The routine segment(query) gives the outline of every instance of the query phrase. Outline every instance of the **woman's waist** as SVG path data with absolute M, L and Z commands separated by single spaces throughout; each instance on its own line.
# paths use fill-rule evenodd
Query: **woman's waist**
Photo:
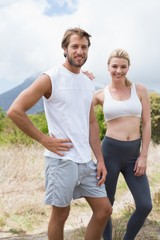
M 140 123 L 138 119 L 136 118 L 124 118 L 122 119 L 118 119 L 107 122 L 107 127 L 106 136 L 119 140 L 126 141 L 130 141 L 135 140 L 140 138 Z

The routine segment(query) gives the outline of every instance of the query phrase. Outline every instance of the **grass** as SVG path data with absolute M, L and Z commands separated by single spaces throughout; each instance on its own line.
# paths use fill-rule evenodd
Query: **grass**
M 44 162 L 43 155 L 44 149 L 39 145 L 34 144 L 30 146 L 16 145 L 8 145 L 0 146 L 0 239 L 10 236 L 23 236 L 31 234 L 38 234 L 46 232 L 50 213 L 50 207 L 44 205 L 43 201 L 44 195 Z M 160 239 L 160 189 L 159 185 L 160 177 L 160 146 L 155 146 L 151 145 L 148 160 L 148 174 L 153 202 L 153 209 L 136 239 L 137 240 L 156 240 Z M 113 213 L 113 240 L 121 240 L 126 228 L 127 220 L 134 208 L 133 202 L 125 182 L 120 175 Z M 90 208 L 84 200 L 77 200 L 72 203 L 70 216 L 66 224 L 65 240 L 80 240 L 84 238 L 84 233 L 86 225 L 91 214 Z

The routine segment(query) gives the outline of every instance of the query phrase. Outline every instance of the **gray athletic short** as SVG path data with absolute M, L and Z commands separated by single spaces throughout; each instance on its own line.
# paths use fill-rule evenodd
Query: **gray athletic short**
M 98 181 L 96 178 L 97 170 L 97 165 L 91 159 L 89 162 L 82 164 L 76 163 L 70 160 L 65 160 L 46 157 L 45 182 L 46 189 L 45 198 L 45 204 L 52 205 L 59 207 L 64 207 L 70 205 L 71 200 L 83 197 L 105 197 L 107 196 L 104 183 L 102 186 L 97 186 Z

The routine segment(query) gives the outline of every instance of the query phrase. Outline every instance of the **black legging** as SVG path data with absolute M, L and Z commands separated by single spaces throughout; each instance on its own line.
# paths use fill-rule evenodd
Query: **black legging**
M 134 199 L 136 208 L 129 220 L 127 225 L 127 229 L 123 240 L 134 240 L 137 234 L 141 228 L 146 218 L 152 209 L 152 205 L 150 191 L 148 182 L 146 174 L 142 176 L 134 176 L 134 166 L 140 152 L 141 141 L 140 139 L 131 141 L 121 141 L 110 138 L 105 136 L 102 142 L 102 150 L 105 163 L 108 172 L 105 184 L 106 186 L 107 194 L 113 206 L 116 189 L 118 179 L 120 172 L 122 173 Z M 112 223 L 110 219 L 105 229 L 103 236 L 103 240 L 112 240 Z

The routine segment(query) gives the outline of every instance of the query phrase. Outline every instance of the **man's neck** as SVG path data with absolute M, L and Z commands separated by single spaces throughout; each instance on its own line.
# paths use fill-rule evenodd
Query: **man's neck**
M 71 65 L 66 62 L 62 65 L 66 68 L 66 69 L 73 73 L 78 74 L 80 73 L 81 68 L 79 67 L 75 67 Z

